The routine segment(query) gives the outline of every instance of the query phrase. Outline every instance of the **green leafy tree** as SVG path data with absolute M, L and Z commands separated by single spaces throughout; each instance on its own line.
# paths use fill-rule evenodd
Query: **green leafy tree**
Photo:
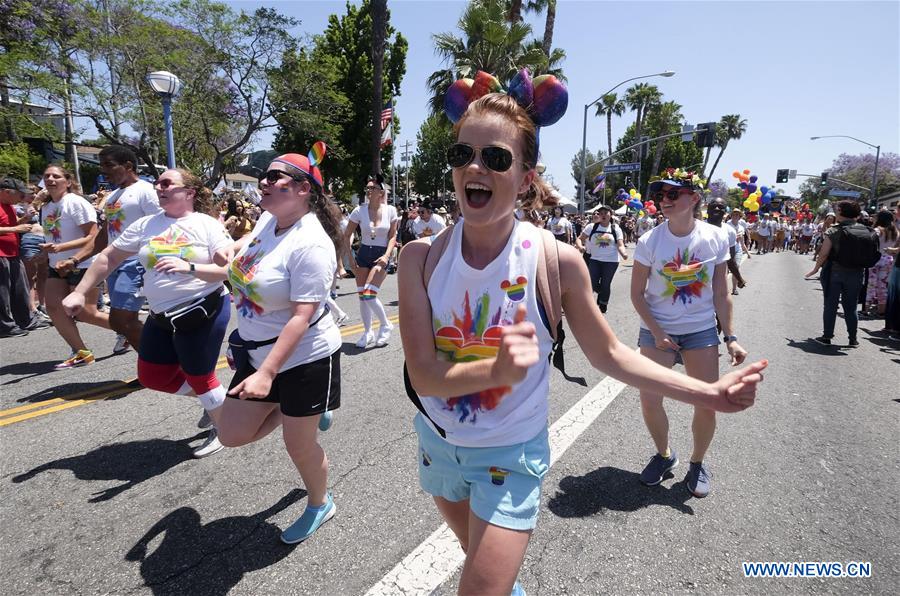
M 681 105 L 673 101 L 656 104 L 649 109 L 648 130 L 654 138 L 677 132 L 681 129 L 683 118 L 681 111 Z M 663 153 L 667 139 L 661 139 L 655 142 L 655 151 L 651 172 L 655 173 L 659 172 Z
M 722 156 L 730 141 L 740 139 L 747 129 L 747 120 L 741 118 L 739 114 L 729 114 L 722 117 L 717 128 L 717 145 L 720 149 L 716 159 L 708 175 L 708 179 L 712 177 L 717 167 Z
M 452 129 L 444 118 L 437 116 L 431 116 L 424 121 L 417 135 L 417 145 L 416 152 L 412 159 L 412 164 L 410 172 L 416 191 L 419 195 L 435 198 L 448 187 L 449 169 L 446 158 L 447 150 L 453 142 L 453 136 Z
M 608 151 L 607 155 L 612 155 L 612 150 L 611 121 L 613 115 L 620 116 L 624 114 L 626 106 L 624 101 L 618 98 L 615 93 L 608 93 L 602 97 L 600 102 L 597 104 L 596 113 L 597 116 L 605 116 L 607 120 Z
M 640 139 L 643 133 L 643 128 L 647 118 L 647 114 L 652 106 L 658 103 L 662 96 L 657 87 L 654 85 L 646 83 L 637 83 L 625 91 L 625 102 L 629 109 L 635 111 L 635 139 Z M 636 162 L 639 154 L 639 149 L 636 149 L 634 153 Z
M 595 154 L 588 149 L 585 153 L 585 182 L 586 190 L 585 195 L 586 207 L 592 200 L 589 191 L 592 186 L 592 182 L 595 176 L 602 172 L 604 165 L 595 163 L 604 157 L 604 150 L 598 150 Z M 575 182 L 575 194 L 576 200 L 580 200 L 581 194 L 581 175 L 582 151 L 579 149 L 573 157 L 570 163 L 572 176 Z

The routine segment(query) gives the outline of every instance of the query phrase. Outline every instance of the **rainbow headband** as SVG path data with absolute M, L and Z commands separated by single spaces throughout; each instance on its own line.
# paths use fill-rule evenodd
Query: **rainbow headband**
M 321 188 L 324 186 L 323 178 L 321 172 L 317 166 L 322 162 L 327 150 L 326 144 L 322 141 L 317 141 L 311 148 L 307 156 L 294 153 L 285 154 L 273 159 L 273 163 L 277 162 L 294 168 L 305 174 Z
M 537 128 L 554 124 L 565 114 L 568 104 L 568 93 L 566 87 L 553 75 L 547 74 L 532 78 L 527 68 L 522 68 L 509 83 L 506 92 L 497 77 L 479 70 L 474 79 L 466 78 L 458 80 L 451 85 L 444 98 L 444 109 L 449 119 L 454 123 L 458 122 L 470 104 L 480 98 L 490 93 L 506 93 L 515 99 L 528 113 Z

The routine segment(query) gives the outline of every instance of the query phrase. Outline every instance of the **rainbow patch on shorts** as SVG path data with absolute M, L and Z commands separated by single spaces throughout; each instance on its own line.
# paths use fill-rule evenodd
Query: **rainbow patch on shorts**
M 492 467 L 488 469 L 491 476 L 491 482 L 495 485 L 501 486 L 505 483 L 505 479 L 510 473 L 510 472 L 501 468 L 496 467 Z

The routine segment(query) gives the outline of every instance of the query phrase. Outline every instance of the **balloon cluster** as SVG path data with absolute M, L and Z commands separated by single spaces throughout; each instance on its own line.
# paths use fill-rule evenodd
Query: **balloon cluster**
M 626 203 L 628 207 L 636 210 L 640 210 L 643 208 L 643 204 L 641 200 L 641 194 L 632 188 L 629 192 L 626 199 Z
M 732 174 L 738 181 L 738 187 L 743 189 L 744 207 L 752 212 L 758 211 L 761 203 L 765 205 L 769 204 L 776 195 L 775 189 L 771 189 L 766 186 L 757 186 L 758 177 L 755 175 L 751 175 L 749 168 L 742 171 L 736 171 Z
M 658 210 L 653 200 L 651 199 L 644 203 L 643 207 L 647 214 L 651 215 L 651 216 L 656 214 Z

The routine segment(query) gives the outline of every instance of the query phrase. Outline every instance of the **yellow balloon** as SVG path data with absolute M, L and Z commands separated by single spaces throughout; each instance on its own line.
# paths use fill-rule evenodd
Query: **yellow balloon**
M 646 216 L 645 215 L 644 209 L 639 211 L 639 216 L 642 217 Z

